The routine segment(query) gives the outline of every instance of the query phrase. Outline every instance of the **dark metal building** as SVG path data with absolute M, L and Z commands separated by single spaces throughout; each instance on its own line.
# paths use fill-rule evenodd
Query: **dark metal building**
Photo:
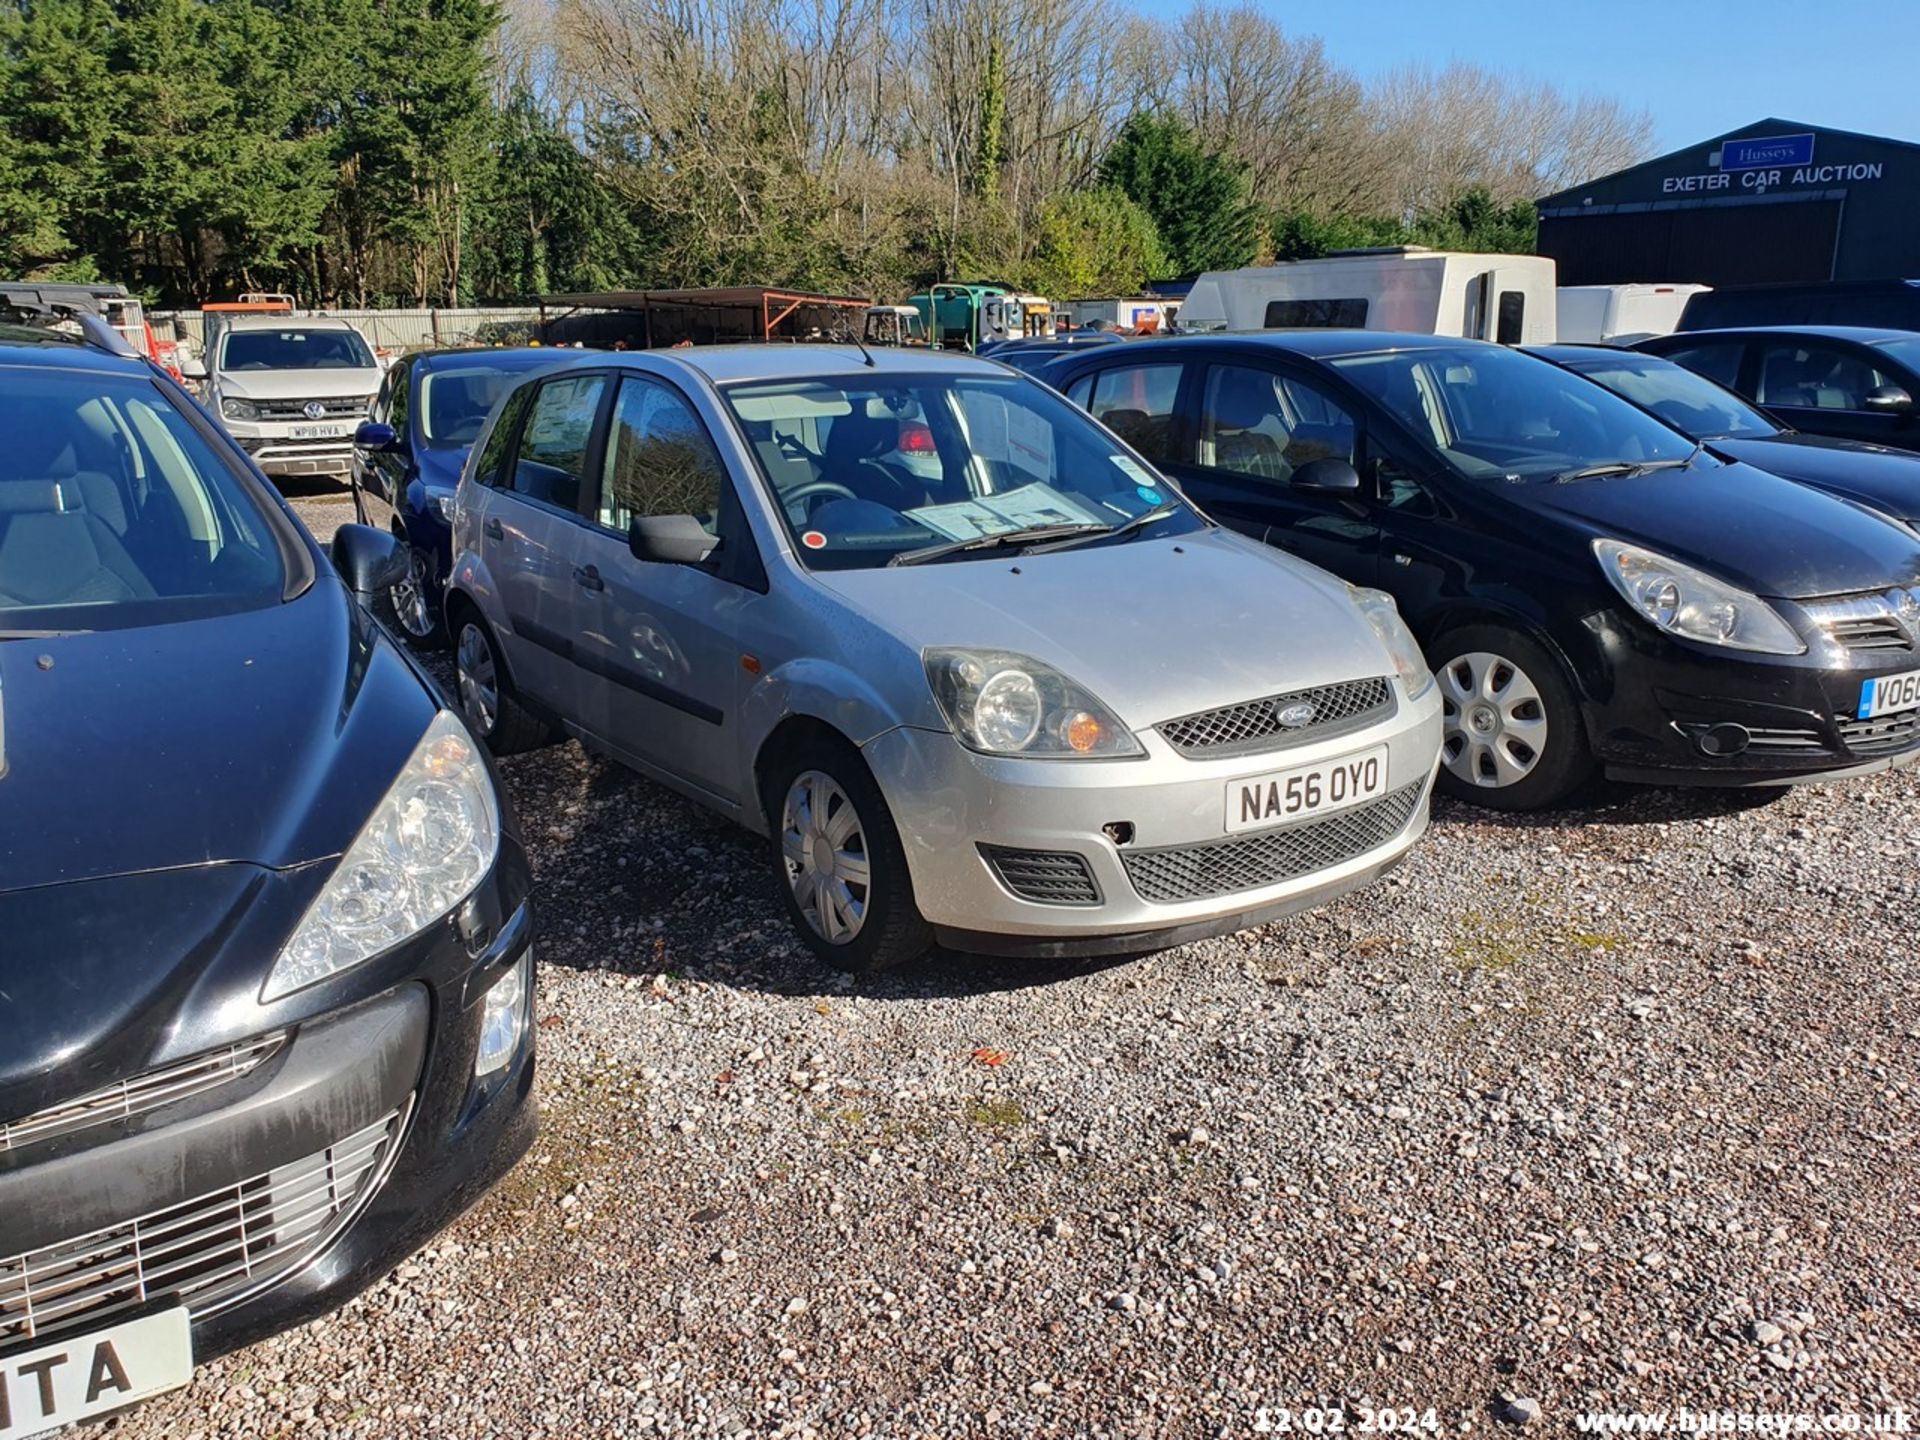
M 1540 199 L 1539 253 L 1557 260 L 1560 285 L 1693 281 L 1722 287 L 1771 282 L 1920 277 L 1920 145 L 1769 117 L 1709 141 Z

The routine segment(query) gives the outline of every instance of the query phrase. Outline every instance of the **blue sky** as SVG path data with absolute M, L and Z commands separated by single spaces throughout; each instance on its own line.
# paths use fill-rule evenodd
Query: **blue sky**
M 1768 115 L 1920 141 L 1920 8 L 1911 0 L 1509 0 L 1253 0 L 1292 34 L 1320 34 L 1335 61 L 1365 77 L 1413 61 L 1473 60 L 1519 76 L 1550 81 L 1570 91 L 1599 90 L 1653 113 L 1658 150 L 1673 150 Z M 1187 8 L 1187 0 L 1138 0 L 1151 14 L 1174 15 Z

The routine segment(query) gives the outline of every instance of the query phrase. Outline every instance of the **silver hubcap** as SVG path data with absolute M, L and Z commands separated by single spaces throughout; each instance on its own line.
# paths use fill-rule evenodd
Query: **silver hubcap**
M 1485 652 L 1471 652 L 1450 660 L 1438 673 L 1443 702 L 1443 759 L 1449 770 L 1462 781 L 1479 787 L 1502 788 L 1519 782 L 1538 767 L 1548 739 L 1548 723 L 1541 694 L 1532 679 L 1508 658 Z
M 477 625 L 469 623 L 462 628 L 457 648 L 456 669 L 458 689 L 463 711 L 470 725 L 483 736 L 490 735 L 497 714 L 498 700 L 496 667 L 489 643 Z
M 432 632 L 433 624 L 431 605 L 431 571 L 425 555 L 418 550 L 409 548 L 409 577 L 393 587 L 391 596 L 396 615 L 403 629 L 411 636 L 424 638 Z
M 814 932 L 832 944 L 845 944 L 856 938 L 864 923 L 870 896 L 870 866 L 863 828 L 851 800 L 832 777 L 810 770 L 798 776 L 786 794 L 782 815 L 781 846 L 784 868 L 798 908 Z

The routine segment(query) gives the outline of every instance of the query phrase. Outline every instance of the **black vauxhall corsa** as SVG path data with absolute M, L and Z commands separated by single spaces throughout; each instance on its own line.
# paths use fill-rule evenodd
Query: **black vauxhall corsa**
M 1617 778 L 1658 782 L 1767 785 L 1906 764 L 1920 755 L 1920 536 L 1853 503 L 1715 456 L 1639 408 L 1538 358 L 1482 342 L 1362 331 L 1298 331 L 1146 340 L 1055 362 L 1044 377 L 1155 461 L 1219 521 L 1392 595 L 1426 647 L 1444 696 L 1443 784 L 1453 793 L 1504 809 L 1536 808 L 1566 796 L 1597 764 Z
M 40 325 L 0 324 L 0 829 L 0 1436 L 34 1434 L 188 1382 L 194 1362 L 319 1314 L 384 1274 L 511 1165 L 533 1136 L 529 870 L 483 750 L 361 602 L 405 571 L 391 536 L 349 525 L 333 544 L 338 571 L 190 397 L 93 322 L 80 340 Z

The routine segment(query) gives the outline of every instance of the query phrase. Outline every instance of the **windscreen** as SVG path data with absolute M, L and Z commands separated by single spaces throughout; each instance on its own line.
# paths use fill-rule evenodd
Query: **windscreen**
M 175 620 L 276 603 L 283 591 L 284 565 L 271 523 L 232 468 L 159 387 L 144 378 L 18 371 L 0 391 L 0 432 L 10 439 L 0 450 L 0 630 L 104 629 Z
M 1604 388 L 1530 355 L 1499 347 L 1480 345 L 1460 348 L 1427 348 L 1340 357 L 1329 362 L 1347 379 L 1378 401 L 1465 478 L 1488 483 L 1529 483 L 1568 477 L 1596 467 L 1686 463 L 1695 448 L 1688 438 Z
M 1151 469 L 1125 451 L 1112 435 L 1045 387 L 1023 377 L 1000 375 L 914 377 L 876 375 L 869 379 L 741 384 L 723 392 L 749 442 L 804 562 L 819 569 L 880 566 L 907 551 L 1039 528 L 1111 529 L 1162 508 L 1170 534 L 1199 528 L 1203 523 Z
M 1579 373 L 1651 412 L 1695 439 L 1772 436 L 1779 426 L 1734 394 L 1682 365 L 1657 358 L 1627 355 L 1581 360 L 1574 368 Z
M 469 447 L 476 441 L 495 402 L 523 376 L 526 371 L 482 364 L 432 369 L 420 375 L 418 401 L 423 435 L 430 449 Z
M 375 367 L 376 361 L 362 338 L 353 330 L 295 328 L 230 331 L 224 341 L 220 368 L 230 372 L 302 369 L 355 369 Z

